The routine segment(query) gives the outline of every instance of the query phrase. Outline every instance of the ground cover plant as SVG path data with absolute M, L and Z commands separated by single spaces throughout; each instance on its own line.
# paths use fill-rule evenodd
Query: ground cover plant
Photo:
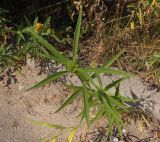
M 125 78 L 130 76 L 130 74 L 116 69 L 111 68 L 112 63 L 119 58 L 123 51 L 122 51 L 112 59 L 105 64 L 100 67 L 94 67 L 96 68 L 91 67 L 85 68 L 81 67 L 78 63 L 78 59 L 79 41 L 81 28 L 82 14 L 82 8 L 81 6 L 79 16 L 76 27 L 73 46 L 72 56 L 73 57 L 69 58 L 60 53 L 55 47 L 41 37 L 38 33 L 34 31 L 33 27 L 27 28 L 27 32 L 31 34 L 33 37 L 50 51 L 49 53 L 41 55 L 45 57 L 64 65 L 65 69 L 62 71 L 54 73 L 50 75 L 45 79 L 35 85 L 28 90 L 35 89 L 53 81 L 57 80 L 65 75 L 72 74 L 76 75 L 78 77 L 82 84 L 81 86 L 77 86 L 71 85 L 70 87 L 75 90 L 72 95 L 68 98 L 56 112 L 58 112 L 69 105 L 73 101 L 79 96 L 82 95 L 84 104 L 83 105 L 83 109 L 79 116 L 80 116 L 82 121 L 84 118 L 88 126 L 92 125 L 96 120 L 102 117 L 106 117 L 108 121 L 108 130 L 111 136 L 113 131 L 114 125 L 121 134 L 123 125 L 122 114 L 131 111 L 131 107 L 125 104 L 125 103 L 133 100 L 123 96 L 120 94 L 119 89 L 120 82 Z M 100 77 L 101 73 L 110 74 L 120 75 L 123 77 L 117 80 L 106 86 L 104 86 Z M 114 94 L 108 90 L 113 87 L 117 88 Z M 91 116 L 91 109 L 96 111 L 92 112 Z M 37 124 L 45 124 L 40 122 Z

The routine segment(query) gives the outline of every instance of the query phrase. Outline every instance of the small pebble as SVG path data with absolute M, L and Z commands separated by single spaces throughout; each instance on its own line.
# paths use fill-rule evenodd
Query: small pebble
M 24 87 L 25 86 L 19 85 L 18 88 L 18 90 L 22 90 Z
M 117 137 L 113 137 L 110 141 L 111 142 L 119 142 L 118 138 Z

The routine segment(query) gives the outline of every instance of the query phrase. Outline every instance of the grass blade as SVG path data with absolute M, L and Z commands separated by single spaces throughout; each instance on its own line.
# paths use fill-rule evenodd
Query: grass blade
M 44 58 L 48 59 L 52 61 L 53 60 L 59 62 L 61 62 L 61 60 L 60 60 L 54 56 L 47 54 L 41 54 L 40 56 Z
M 60 125 L 53 124 L 46 122 L 39 121 L 28 119 L 27 120 L 27 121 L 35 125 L 44 126 L 50 128 L 60 129 L 64 129 L 67 128 Z
M 104 91 L 106 91 L 113 87 L 116 87 L 118 83 L 119 84 L 124 78 L 120 78 L 122 79 L 119 79 L 115 81 L 114 81 L 105 87 Z
M 58 142 L 58 138 L 56 137 L 52 139 L 51 142 Z
M 77 130 L 78 129 L 73 129 L 70 133 L 67 139 L 67 142 L 73 142 L 73 139 L 75 134 Z
M 62 104 L 62 106 L 54 113 L 58 112 L 68 105 L 74 100 L 78 97 L 78 94 L 79 96 L 82 90 L 82 88 L 81 88 L 79 89 L 72 94 L 65 102 L 66 103 Z
M 27 17 L 24 15 L 25 20 L 27 24 L 27 26 L 31 26 L 32 25 L 28 18 L 29 17 Z
M 80 34 L 81 27 L 82 17 L 82 6 L 80 6 L 80 11 L 77 23 L 75 31 L 74 39 L 73 52 L 73 60 L 75 63 L 78 58 L 78 49 Z
M 69 59 L 65 57 L 53 46 L 45 40 L 40 36 L 37 34 L 39 33 L 37 33 L 33 30 L 30 28 L 25 29 L 32 34 L 40 43 L 44 46 L 57 58 L 58 58 L 58 59 L 61 63 L 66 64 L 67 62 L 68 60 L 69 62 Z
M 116 109 L 115 107 L 114 109 L 114 104 L 112 107 L 111 101 L 108 97 L 104 95 L 105 96 L 101 96 L 102 100 L 106 113 L 109 123 L 109 130 L 111 134 L 113 124 L 115 124 L 115 125 L 118 129 L 121 134 L 121 129 L 123 122 L 117 110 Z
M 33 86 L 34 87 L 29 88 L 27 91 L 29 90 L 38 88 L 44 86 L 44 85 L 56 80 L 63 76 L 66 72 L 67 74 L 67 71 L 61 71 L 63 72 L 58 72 L 51 75 L 46 78 Z
M 107 68 L 111 66 L 116 60 L 118 60 L 119 57 L 123 54 L 125 50 L 120 51 L 117 55 L 116 55 L 110 59 L 107 63 L 102 66 L 106 68 Z
M 116 97 L 120 96 L 120 90 L 119 92 L 120 88 L 120 84 L 118 84 L 118 87 L 117 85 L 115 95 Z
M 89 98 L 87 89 L 84 85 L 83 89 L 83 93 L 84 107 L 84 116 L 89 127 L 89 104 L 88 100 Z
M 76 90 L 82 88 L 82 86 L 77 86 L 70 84 L 65 84 L 63 85 L 69 89 L 74 90 Z
M 87 68 L 83 69 L 79 69 L 79 71 L 84 72 L 93 72 L 99 74 L 103 73 L 107 74 L 111 74 L 120 75 L 127 76 L 127 77 L 131 76 L 131 73 L 127 73 L 123 71 L 113 69 L 109 68 Z

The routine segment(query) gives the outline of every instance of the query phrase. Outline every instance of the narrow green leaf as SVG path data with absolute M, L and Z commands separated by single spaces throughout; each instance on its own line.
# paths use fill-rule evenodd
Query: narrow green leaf
M 83 70 L 81 67 L 80 69 L 76 70 L 75 74 L 78 76 L 82 83 L 83 82 L 87 82 L 92 79 L 89 73 L 88 73 L 84 71 Z M 82 70 L 82 71 L 81 72 L 81 70 Z
M 28 119 L 27 120 L 27 121 L 35 125 L 44 126 L 50 128 L 60 129 L 64 129 L 67 128 L 60 125 L 53 124 L 46 122 L 39 121 Z
M 82 19 L 82 6 L 80 6 L 80 11 L 77 23 L 75 31 L 74 39 L 73 52 L 73 61 L 76 62 L 78 58 L 78 49 L 80 34 Z
M 117 96 L 115 97 L 119 96 L 120 92 L 119 94 L 120 87 L 120 83 L 116 88 L 115 96 Z
M 121 134 L 121 129 L 123 122 L 119 114 L 119 112 L 118 112 L 116 107 L 110 99 L 109 96 L 106 96 L 108 95 L 102 92 L 100 93 L 99 94 L 99 95 L 104 106 L 106 113 L 107 119 L 108 117 L 109 125 L 109 129 L 110 133 L 112 132 L 111 127 L 112 129 L 113 124 L 115 124 Z
M 121 51 L 117 54 L 118 55 L 113 56 L 107 63 L 102 66 L 106 68 L 107 68 L 111 66 L 116 60 L 118 60 L 119 57 L 124 53 L 125 49 Z
M 81 112 L 75 117 L 78 118 L 80 117 L 80 122 L 81 124 L 84 118 L 84 107 Z
M 83 89 L 83 93 L 84 105 L 84 116 L 89 127 L 89 104 L 88 100 L 89 98 L 87 89 L 84 85 Z
M 129 102 L 139 102 L 142 101 L 138 99 L 134 99 L 127 97 L 121 96 L 118 96 L 124 103 Z
M 142 29 L 143 23 L 143 16 L 141 8 L 139 8 L 138 11 L 139 11 L 137 15 L 138 15 L 139 21 L 141 27 Z
M 115 81 L 114 81 L 108 85 L 104 88 L 104 91 L 106 91 L 113 87 L 116 87 L 118 83 L 119 84 L 124 78 L 120 78 L 122 79 L 119 79 Z
M 29 17 L 27 17 L 24 15 L 25 20 L 28 26 L 31 26 L 32 25 L 28 18 Z
M 78 94 L 79 96 L 82 90 L 82 88 L 80 88 L 72 94 L 62 105 L 55 113 L 58 112 L 68 105 L 74 100 L 78 97 Z
M 45 40 L 40 36 L 37 34 L 39 33 L 37 33 L 30 28 L 25 29 L 32 34 L 40 43 L 44 46 L 57 58 L 59 58 L 57 60 L 66 65 L 68 63 L 66 62 L 70 60 L 64 56 L 53 46 Z
M 100 94 L 99 94 L 101 101 L 103 105 L 103 107 L 105 111 L 104 115 L 107 117 L 109 124 L 108 123 L 109 127 L 109 132 L 112 133 L 112 127 L 114 123 L 113 120 L 114 122 L 114 116 L 113 118 L 112 111 L 110 109 L 110 107 L 109 107 L 107 102 L 106 102 L 104 97 Z
M 47 142 L 48 139 L 46 138 L 41 138 L 43 139 L 40 139 L 36 142 Z
M 70 133 L 67 139 L 67 142 L 73 142 L 73 139 L 75 134 L 77 130 L 78 129 L 73 129 Z
M 54 38 L 57 42 L 62 43 L 65 41 L 61 40 L 60 40 L 58 36 L 56 36 L 53 32 L 50 36 Z
M 100 76 L 95 74 L 98 82 L 101 88 L 103 88 L 103 84 L 101 79 Z
M 56 137 L 54 138 L 52 138 L 51 142 L 58 142 L 58 138 Z
M 82 86 L 78 86 L 66 84 L 63 85 L 69 89 L 75 90 L 82 89 Z M 88 89 L 88 93 L 89 92 L 93 94 L 94 90 L 92 88 L 86 87 Z
M 82 86 L 77 86 L 70 84 L 72 85 L 68 84 L 65 84 L 63 85 L 69 89 L 76 90 L 82 88 Z
M 79 71 L 84 72 L 93 72 L 97 74 L 105 73 L 106 74 L 111 74 L 120 75 L 127 76 L 127 77 L 131 76 L 131 73 L 127 73 L 123 71 L 113 69 L 109 68 L 87 68 L 83 69 L 79 69 Z
M 123 104 L 121 100 L 117 98 L 116 99 L 113 95 L 113 97 L 109 97 L 110 101 L 112 104 L 113 106 L 113 103 L 116 107 L 118 109 L 125 110 L 123 111 L 128 112 L 128 106 Z
M 38 17 L 36 17 L 33 23 L 34 25 L 38 23 Z
M 45 23 L 44 21 L 45 26 L 49 25 L 49 24 L 51 20 L 51 16 L 50 16 L 46 18 Z
M 106 95 L 101 96 L 104 97 L 105 100 L 104 101 L 105 105 L 108 105 L 108 108 L 111 114 L 113 121 L 114 124 L 115 122 L 115 125 L 118 129 L 121 134 L 122 130 L 122 126 L 123 122 L 120 116 L 120 114 L 118 110 L 116 109 L 118 109 L 116 105 L 114 104 L 116 103 L 111 102 L 114 100 L 109 99 L 111 98 Z
M 63 72 L 58 72 L 48 76 L 48 77 L 36 84 L 32 87 L 27 90 L 28 91 L 29 90 L 38 88 L 44 86 L 44 85 L 56 80 L 63 76 L 66 72 L 67 74 L 67 71 L 61 71 Z
M 62 61 L 60 60 L 54 56 L 47 54 L 42 54 L 39 56 L 46 58 L 50 60 L 52 60 L 56 61 L 60 63 Z

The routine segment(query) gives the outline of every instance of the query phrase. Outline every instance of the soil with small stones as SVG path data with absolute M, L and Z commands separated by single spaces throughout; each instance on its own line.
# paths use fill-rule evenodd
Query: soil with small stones
M 45 75 L 38 76 L 38 72 L 35 68 L 31 63 L 29 66 L 23 68 L 21 73 L 17 73 L 16 76 L 18 81 L 16 84 L 12 84 L 5 88 L 3 82 L 1 82 L 0 87 L 0 112 L 1 110 L 0 117 L 0 142 L 35 142 L 39 139 L 51 134 L 54 134 L 54 129 L 44 127 L 31 124 L 26 120 L 29 119 L 47 122 L 55 124 L 59 124 L 63 126 L 71 126 L 77 124 L 77 119 L 75 119 L 76 112 L 74 110 L 77 104 L 74 104 L 64 111 L 59 113 L 55 113 L 64 98 L 67 98 L 68 92 L 64 90 L 61 84 L 57 83 L 51 85 L 44 88 L 37 89 L 29 91 L 24 91 L 35 83 L 45 78 Z

